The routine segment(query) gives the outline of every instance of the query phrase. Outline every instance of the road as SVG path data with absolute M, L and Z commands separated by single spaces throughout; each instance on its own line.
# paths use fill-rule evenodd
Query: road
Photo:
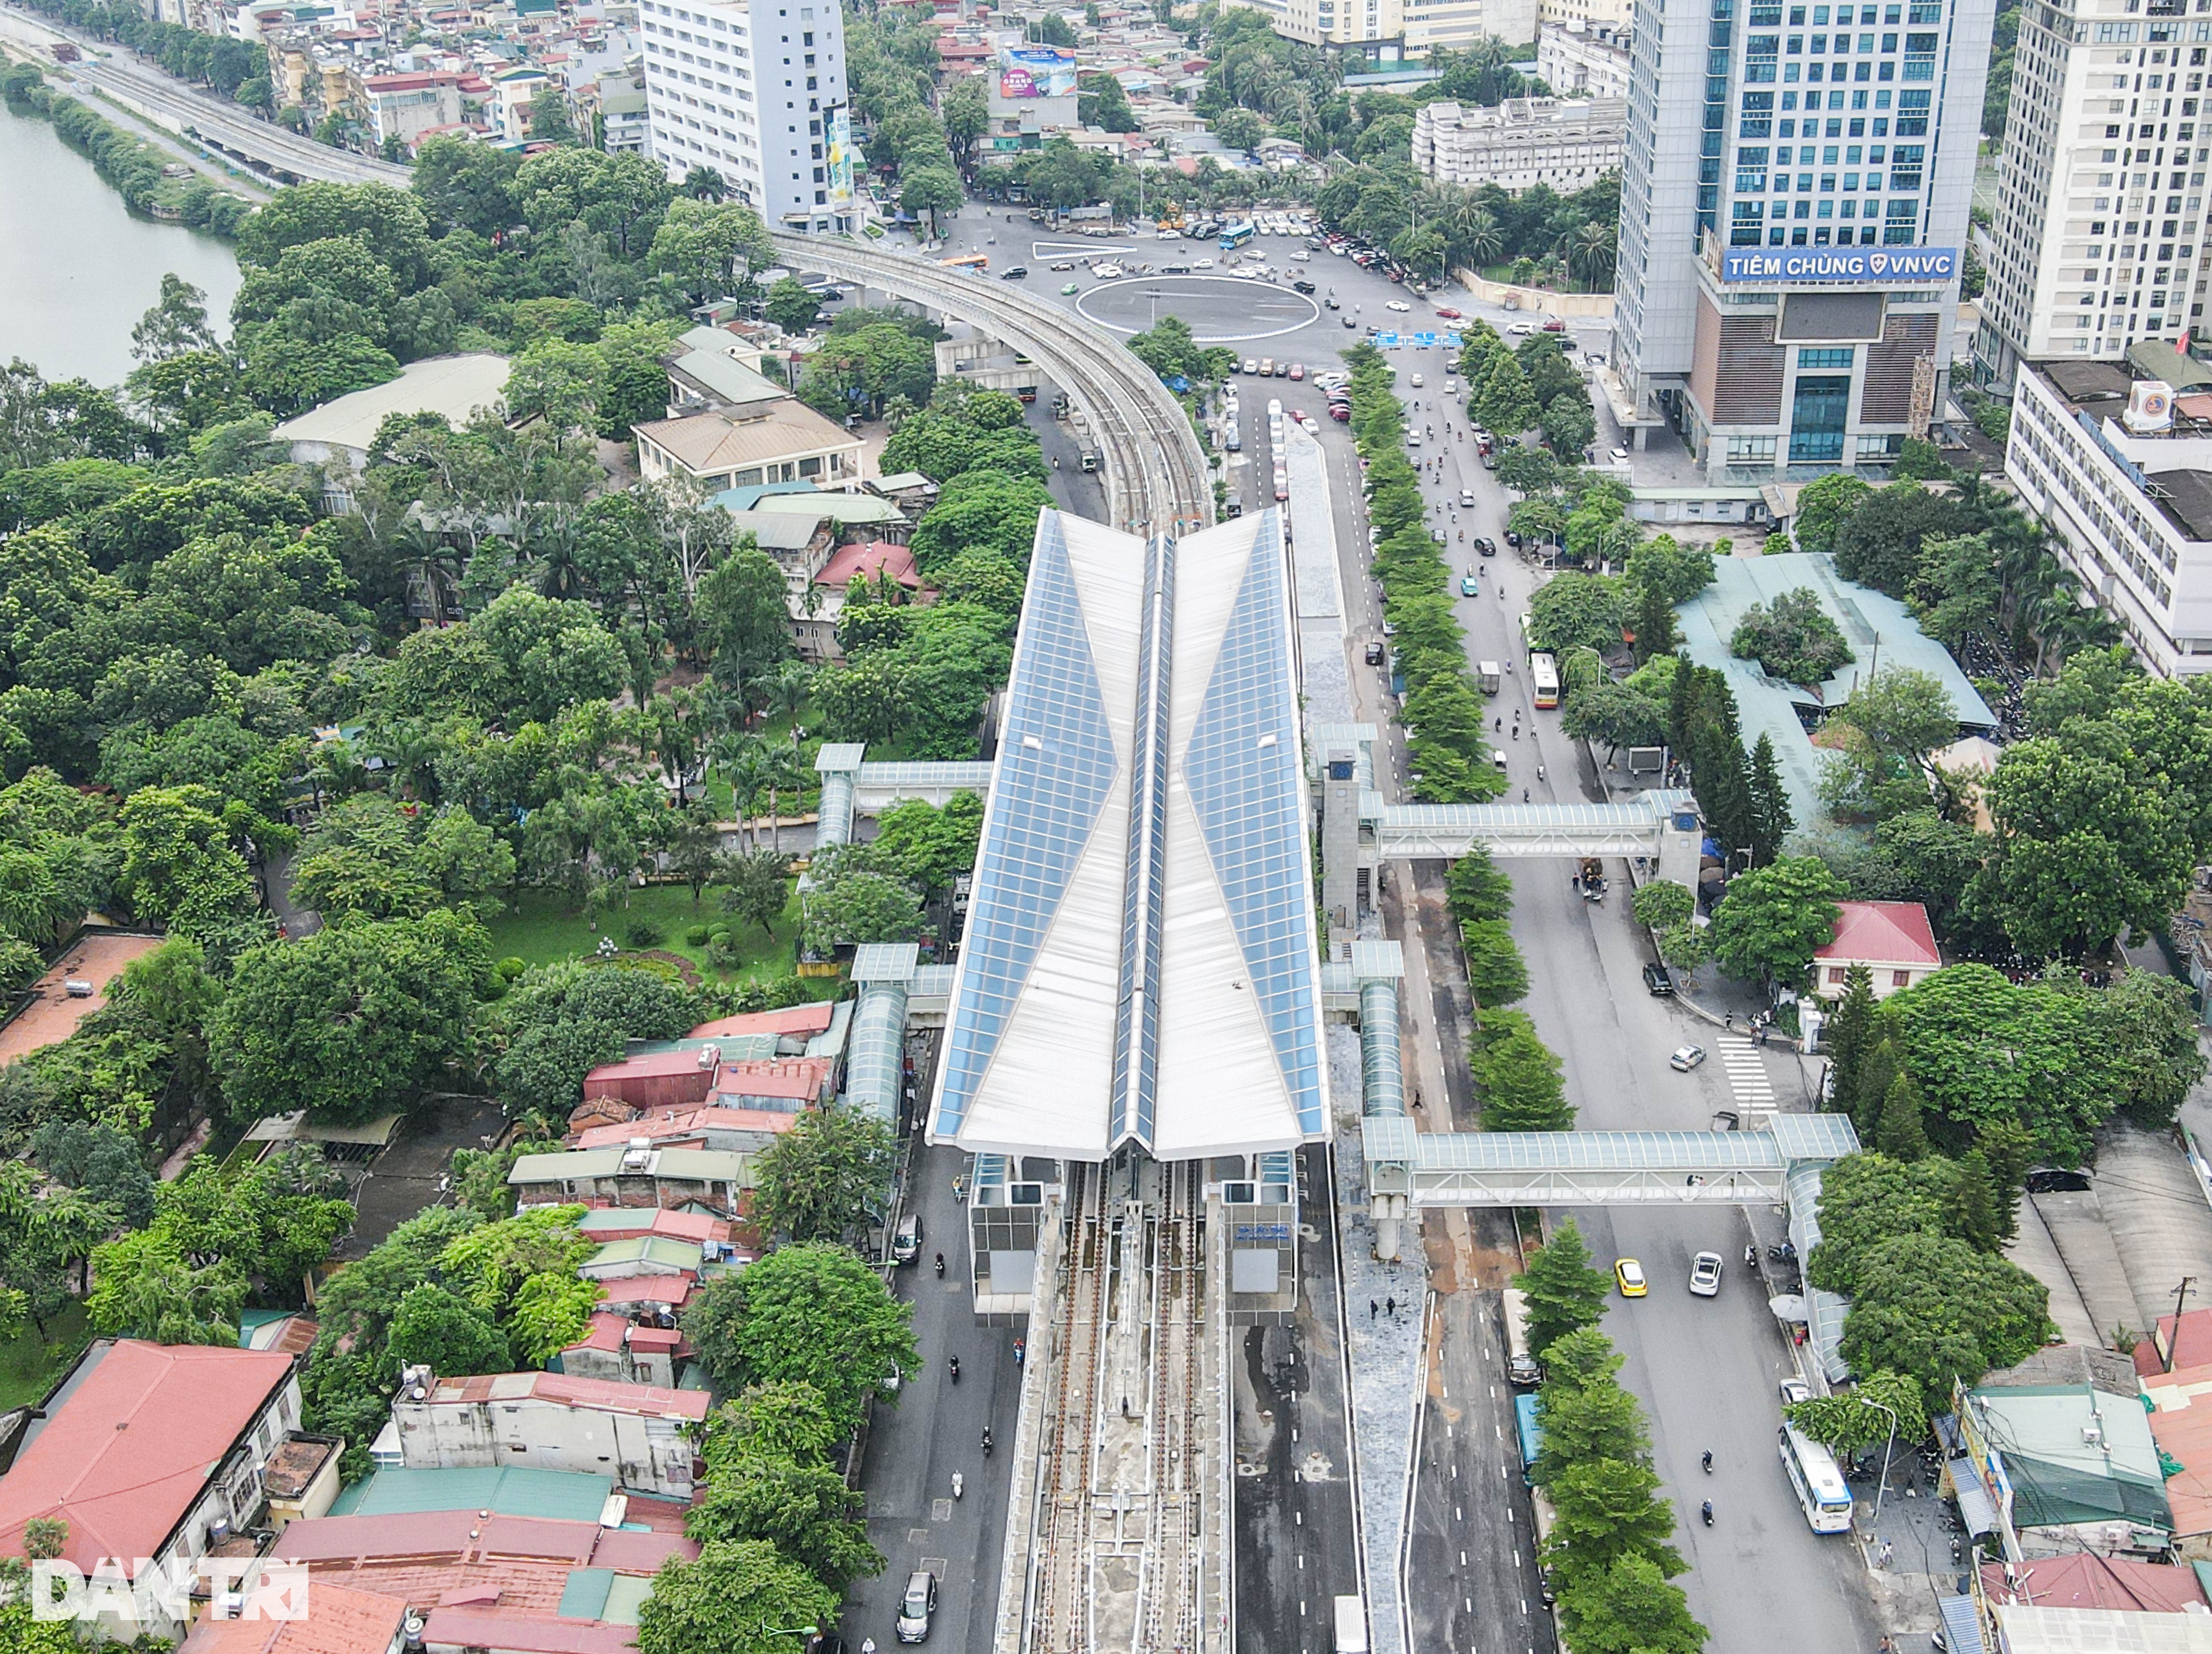
M 85 60 L 71 67 L 72 75 L 155 123 L 175 130 L 191 127 L 204 144 L 254 162 L 284 178 L 349 183 L 385 182 L 404 189 L 410 174 L 407 167 L 321 144 L 259 118 L 236 104 L 177 80 L 132 51 L 54 25 L 50 20 L 11 8 L 0 8 L 0 21 L 9 39 L 40 48 L 57 38 L 76 40 L 88 54 Z
M 1677 1542 L 1692 1570 L 1680 1580 L 1715 1648 L 1763 1646 L 1783 1623 L 1804 1654 L 1843 1654 L 1877 1639 L 1859 1556 L 1847 1541 L 1818 1538 L 1806 1527 L 1773 1453 L 1777 1378 L 1791 1370 L 1790 1352 L 1741 1257 L 1750 1229 L 1741 1212 L 1603 1210 L 1573 1213 L 1597 1259 L 1637 1256 L 1656 1282 L 1650 1300 L 1613 1303 L 1605 1325 L 1625 1357 L 1623 1378 L 1647 1407 L 1656 1465 L 1678 1515 Z M 1493 1292 L 1518 1264 L 1505 1214 L 1438 1213 L 1425 1227 L 1438 1309 L 1408 1584 L 1419 1646 L 1534 1653 L 1550 1646 L 1549 1621 L 1535 1593 L 1530 1509 L 1521 1485 Z M 1554 861 L 1502 862 L 1516 887 L 1512 929 L 1533 979 L 1524 1007 L 1561 1061 L 1583 1129 L 1705 1129 L 1717 1107 L 1748 1112 L 1769 1088 L 1784 1108 L 1806 1106 L 1807 1081 L 1795 1057 L 1778 1051 L 1721 1060 L 1722 1033 L 1644 990 L 1644 942 L 1626 912 L 1626 869 L 1616 867 L 1613 898 L 1586 905 Z M 1508 499 L 1457 434 L 1467 421 L 1443 391 L 1447 368 L 1441 351 L 1399 353 L 1401 397 L 1455 439 L 1419 451 L 1444 457 L 1443 476 L 1425 484 L 1455 567 L 1476 572 L 1481 595 L 1454 599 L 1474 660 L 1524 663 L 1517 622 L 1542 574 L 1512 554 L 1476 559 L 1457 536 L 1502 538 Z M 1383 913 L 1391 933 L 1408 938 L 1407 1069 L 1430 1126 L 1474 1126 L 1463 1052 L 1469 1001 L 1443 901 L 1441 864 L 1393 867 L 1383 882 Z M 1534 712 L 1523 670 L 1507 678 L 1496 706 L 1510 785 L 1539 799 L 1601 801 L 1601 777 L 1549 713 Z M 1379 593 L 1364 569 L 1365 537 L 1349 433 L 1326 419 L 1321 425 L 1338 506 L 1354 651 L 1379 632 Z M 1266 397 L 1321 413 L 1319 395 L 1279 379 L 1243 388 L 1247 460 L 1263 455 Z M 1403 750 L 1375 669 L 1354 668 L 1363 715 L 1387 730 L 1376 763 L 1403 788 Z M 1707 1248 L 1731 1260 L 1721 1298 L 1692 1300 L 1682 1286 L 1693 1252 Z M 1668 1069 L 1667 1053 L 1692 1040 L 1717 1055 L 1689 1075 Z M 1331 262 L 1340 298 L 1387 285 Z M 1780 1238 L 1778 1215 L 1752 1214 L 1765 1240 Z M 1705 1530 L 1695 1507 L 1711 1497 L 1717 1524 Z M 1290 337 L 1322 354 L 1310 328 Z M 1708 1447 L 1717 1455 L 1710 1480 L 1698 1463 Z M 1462 488 L 1476 495 L 1471 510 L 1456 505 Z

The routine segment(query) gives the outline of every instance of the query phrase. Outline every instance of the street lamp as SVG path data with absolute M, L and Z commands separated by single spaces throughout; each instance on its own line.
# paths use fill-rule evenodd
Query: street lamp
M 820 1627 L 811 1624 L 802 1627 L 770 1629 L 767 1627 L 764 1616 L 760 1622 L 760 1635 L 764 1638 L 769 1636 L 795 1635 L 811 1639 L 820 1635 Z
M 1890 1428 L 1886 1444 L 1881 1475 L 1878 1486 L 1873 1520 L 1877 1529 L 1883 1496 L 1886 1493 L 1887 1476 L 1898 1422 L 1897 1415 L 1893 1409 L 1886 1404 L 1862 1396 L 1857 1397 L 1863 1404 L 1878 1408 L 1889 1416 Z

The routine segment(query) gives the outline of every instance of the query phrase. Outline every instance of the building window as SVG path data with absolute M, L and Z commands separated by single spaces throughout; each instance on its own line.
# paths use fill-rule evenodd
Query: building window
M 1891 987 L 1895 988 L 1904 988 L 1911 985 L 1911 973 L 1910 970 L 1895 970 L 1891 972 Z
M 1845 984 L 1848 973 L 1847 967 L 1838 966 L 1827 966 L 1827 981 L 1833 985 L 1840 985 Z
M 1799 369 L 1838 370 L 1848 371 L 1852 366 L 1855 352 L 1853 347 L 1839 348 L 1802 348 L 1798 353 Z

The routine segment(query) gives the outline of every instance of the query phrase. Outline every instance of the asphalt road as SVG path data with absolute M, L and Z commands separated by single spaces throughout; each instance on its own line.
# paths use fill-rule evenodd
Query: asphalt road
M 965 1215 L 951 1188 L 966 1157 L 956 1149 L 915 1146 L 908 1204 L 922 1214 L 926 1238 L 920 1262 L 894 1272 L 894 1290 L 915 1306 L 914 1326 L 923 1363 L 903 1387 L 896 1408 L 877 1408 L 862 1461 L 870 1541 L 888 1560 L 881 1575 L 854 1584 L 840 1626 L 849 1651 L 871 1637 L 885 1654 L 896 1646 L 895 1623 L 906 1579 L 915 1568 L 927 1567 L 940 1575 L 939 1610 L 927 1642 L 933 1649 L 986 1654 L 995 1608 L 1012 1455 L 1002 1450 L 986 1461 L 980 1450 L 981 1433 L 988 1423 L 1001 1447 L 1012 1442 L 1021 1373 L 1013 1356 L 1016 1330 L 979 1324 L 970 1308 Z M 948 1262 L 945 1278 L 936 1278 L 930 1260 L 940 1250 Z M 962 1364 L 961 1380 L 951 1383 L 946 1359 L 957 1354 Z M 951 1476 L 957 1469 L 966 1479 L 962 1499 L 951 1499 Z
M 1300 1243 L 1301 1299 L 1297 1318 L 1290 1326 L 1243 1328 L 1233 1332 L 1232 1381 L 1237 1412 L 1236 1553 L 1237 1635 L 1239 1654 L 1331 1654 L 1334 1596 L 1358 1594 L 1346 1407 L 1345 1402 L 1328 1148 L 1312 1144 L 1300 1153 L 1301 1203 L 1307 1223 Z
M 1657 1466 L 1678 1516 L 1677 1542 L 1692 1570 L 1680 1581 L 1715 1649 L 1766 1647 L 1786 1625 L 1794 1651 L 1828 1654 L 1871 1648 L 1877 1638 L 1858 1555 L 1847 1542 L 1812 1535 L 1774 1456 L 1778 1378 L 1792 1370 L 1790 1351 L 1741 1259 L 1750 1229 L 1741 1211 L 1656 1212 L 1614 1208 L 1574 1214 L 1596 1258 L 1639 1257 L 1655 1283 L 1650 1299 L 1614 1302 L 1605 1325 L 1625 1357 L 1624 1379 L 1646 1404 Z M 1503 1214 L 1437 1213 L 1424 1227 L 1439 1306 L 1408 1581 L 1419 1645 L 1510 1654 L 1548 1647 L 1549 1627 L 1534 1589 L 1532 1512 L 1521 1481 L 1493 1289 L 1518 1263 Z M 1586 905 L 1556 861 L 1504 860 L 1516 888 L 1512 928 L 1532 974 L 1526 1009 L 1557 1053 L 1583 1129 L 1705 1129 L 1715 1108 L 1740 1106 L 1720 1060 L 1684 1075 L 1668 1068 L 1667 1053 L 1687 1040 L 1717 1050 L 1718 1032 L 1643 989 L 1644 942 L 1626 912 L 1626 869 L 1617 866 L 1611 900 Z M 1455 439 L 1418 451 L 1444 457 L 1443 476 L 1426 484 L 1454 567 L 1474 570 L 1481 595 L 1455 599 L 1474 660 L 1524 663 L 1517 623 L 1540 576 L 1510 552 L 1480 560 L 1470 549 L 1477 534 L 1501 539 L 1509 500 L 1457 433 L 1467 424 L 1460 408 L 1443 401 L 1441 354 L 1400 353 L 1400 397 Z M 1441 865 L 1392 868 L 1384 880 L 1384 912 L 1393 934 L 1420 939 L 1407 953 L 1408 1081 L 1423 1091 L 1425 1124 L 1472 1124 L 1463 1054 L 1468 1000 L 1442 902 Z M 1599 776 L 1549 713 L 1534 712 L 1523 669 L 1506 678 L 1495 706 L 1511 785 L 1542 800 L 1602 799 Z M 1379 592 L 1364 572 L 1365 530 L 1348 433 L 1324 420 L 1356 650 L 1379 630 Z M 1692 1254 L 1708 1248 L 1730 1259 L 1721 1297 L 1693 1300 L 1683 1287 Z M 1805 1106 L 1806 1084 L 1795 1057 L 1776 1051 L 1761 1058 L 1783 1107 Z M 1388 725 L 1379 670 L 1354 667 L 1364 716 Z M 1403 785 L 1402 743 L 1392 729 L 1377 761 Z M 1780 1236 L 1778 1215 L 1750 1214 L 1765 1239 Z M 1696 1506 L 1712 1499 L 1715 1527 L 1700 1525 Z M 1698 1463 L 1708 1447 L 1717 1455 L 1711 1479 Z M 1463 487 L 1477 496 L 1471 510 L 1456 505 Z M 1297 388 L 1269 382 L 1291 406 Z

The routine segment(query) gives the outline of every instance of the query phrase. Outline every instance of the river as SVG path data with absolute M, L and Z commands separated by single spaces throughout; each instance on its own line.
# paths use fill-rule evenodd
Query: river
M 86 158 L 67 146 L 46 121 L 0 106 L 0 361 L 18 356 L 34 364 L 50 381 L 82 377 L 101 385 L 117 385 L 131 370 L 130 334 L 143 312 L 157 300 L 162 274 L 173 271 L 205 292 L 210 318 L 227 335 L 228 307 L 240 280 L 230 245 L 182 227 L 134 215 Z

